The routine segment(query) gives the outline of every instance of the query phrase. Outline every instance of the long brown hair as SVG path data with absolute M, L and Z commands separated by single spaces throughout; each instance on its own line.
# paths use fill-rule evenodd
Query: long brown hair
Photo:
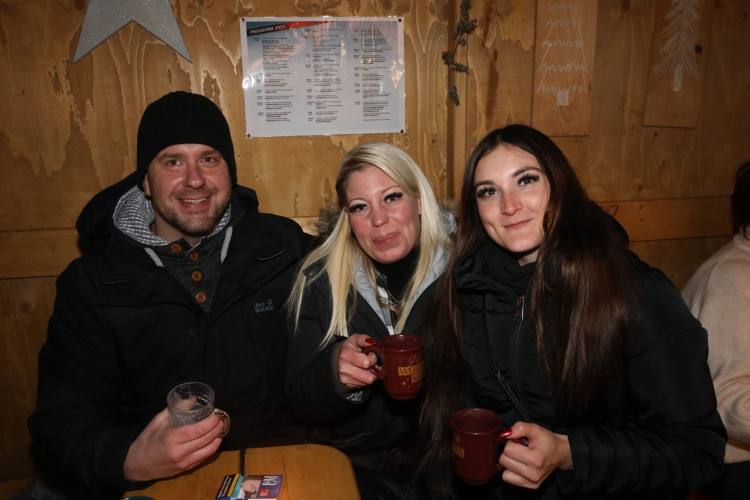
M 450 447 L 445 444 L 450 438 L 449 417 L 454 408 L 467 404 L 460 399 L 467 393 L 467 373 L 461 333 L 461 307 L 453 276 L 456 263 L 487 236 L 479 216 L 474 186 L 474 175 L 479 161 L 500 146 L 515 147 L 534 155 L 549 182 L 550 196 L 544 223 L 544 237 L 540 247 L 530 295 L 531 315 L 539 356 L 540 369 L 554 390 L 559 423 L 592 422 L 609 418 L 622 410 L 626 391 L 624 350 L 626 341 L 628 295 L 627 236 L 619 225 L 590 200 L 562 151 L 544 134 L 528 126 L 516 124 L 489 132 L 475 147 L 466 165 L 461 193 L 459 227 L 453 258 L 435 293 L 434 315 L 428 315 L 424 397 L 420 420 L 420 438 L 424 447 L 419 450 L 422 467 L 436 467 L 450 460 Z M 541 307 L 542 297 L 552 297 L 553 308 L 551 316 Z

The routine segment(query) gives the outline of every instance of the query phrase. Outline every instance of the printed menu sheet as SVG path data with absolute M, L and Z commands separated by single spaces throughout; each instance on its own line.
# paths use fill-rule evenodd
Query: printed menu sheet
M 405 80 L 402 17 L 364 17 L 342 18 L 321 17 L 317 18 L 240 18 L 246 131 L 248 137 L 383 133 L 403 133 L 405 129 Z

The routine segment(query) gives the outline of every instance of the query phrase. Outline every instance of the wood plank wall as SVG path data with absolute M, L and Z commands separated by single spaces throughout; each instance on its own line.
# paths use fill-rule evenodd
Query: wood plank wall
M 750 47 L 750 4 L 740 1 L 716 1 L 710 39 L 703 49 L 706 72 L 697 128 L 645 127 L 643 121 L 656 3 L 666 1 L 598 1 L 595 65 L 593 80 L 591 133 L 586 136 L 553 138 L 570 160 L 591 197 L 617 216 L 629 232 L 633 250 L 650 263 L 663 269 L 676 285 L 683 286 L 701 262 L 728 241 L 731 230 L 727 198 L 732 189 L 734 172 L 741 163 L 750 160 L 750 146 L 745 138 L 750 130 L 750 66 L 745 55 Z M 463 145 L 452 150 L 454 182 L 460 184 L 461 162 L 468 156 L 469 148 L 491 129 L 512 122 L 530 123 L 532 114 L 536 2 L 474 0 L 470 13 L 480 21 L 477 31 L 470 37 L 466 60 L 471 72 L 465 77 L 464 117 L 448 136 Z
M 33 410 L 36 382 L 36 354 L 44 340 L 46 324 L 54 298 L 54 277 L 79 253 L 74 224 L 81 207 L 94 193 L 133 171 L 138 120 L 146 105 L 171 89 L 205 93 L 223 108 L 233 129 L 240 183 L 256 188 L 263 210 L 311 222 L 326 199 L 332 198 L 335 172 L 344 153 L 359 142 L 384 139 L 406 149 L 420 164 L 440 198 L 452 198 L 470 149 L 489 130 L 513 122 L 531 123 L 536 4 L 530 0 L 473 0 L 470 14 L 479 24 L 457 56 L 471 68 L 469 74 L 456 77 L 462 105 L 455 107 L 446 97 L 448 75 L 440 53 L 451 47 L 460 0 L 298 1 L 294 2 L 171 0 L 192 64 L 133 22 L 77 62 L 72 62 L 88 2 L 81 0 L 0 0 L 0 73 L 4 78 L 0 103 L 0 241 L 0 391 L 11 403 L 0 416 L 0 480 L 28 477 L 32 472 L 25 418 Z M 651 0 L 599 0 L 590 136 L 554 138 L 572 161 L 590 195 L 618 218 L 631 234 L 632 248 L 647 261 L 663 269 L 681 287 L 700 263 L 729 239 L 728 197 L 735 168 L 750 157 L 750 67 L 746 59 L 750 49 L 750 6 L 743 0 L 724 0 L 715 6 L 699 122 L 696 128 L 643 127 L 643 116 L 655 7 Z M 407 78 L 407 133 L 245 139 L 238 17 L 324 16 L 400 16 L 404 17 Z

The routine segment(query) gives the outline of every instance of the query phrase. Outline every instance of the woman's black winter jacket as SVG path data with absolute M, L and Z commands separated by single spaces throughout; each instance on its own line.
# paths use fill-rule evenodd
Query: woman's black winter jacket
M 707 334 L 685 305 L 678 291 L 662 273 L 632 256 L 632 274 L 640 300 L 637 312 L 632 310 L 626 357 L 628 407 L 624 415 L 614 416 L 610 424 L 561 426 L 555 413 L 555 397 L 540 373 L 539 358 L 530 321 L 528 294 L 535 264 L 523 266 L 492 242 L 486 240 L 458 262 L 454 274 L 462 304 L 464 348 L 470 369 L 477 405 L 500 413 L 506 426 L 511 426 L 521 418 L 494 374 L 498 368 L 532 421 L 555 432 L 568 435 L 574 464 L 573 471 L 555 471 L 537 492 L 507 486 L 497 475 L 492 496 L 506 498 L 573 498 L 585 495 L 666 496 L 670 494 L 689 494 L 718 475 L 722 467 L 726 434 L 716 408 L 716 400 L 707 362 Z
M 337 346 L 346 337 L 337 337 L 321 350 L 320 345 L 332 316 L 331 308 L 330 289 L 326 275 L 322 275 L 308 288 L 303 301 L 298 327 L 290 339 L 286 389 L 289 400 L 300 418 L 314 426 L 312 440 L 335 447 L 350 455 L 370 454 L 393 449 L 404 437 L 408 421 L 417 407 L 415 400 L 400 401 L 389 397 L 378 381 L 362 391 L 350 391 L 338 380 L 333 357 Z M 348 324 L 348 334 L 365 334 L 379 342 L 390 334 L 384 323 L 359 292 L 350 293 L 349 301 L 356 300 L 356 308 Z M 422 321 L 426 306 L 435 289 L 433 281 L 416 300 L 410 311 L 403 332 L 422 335 Z

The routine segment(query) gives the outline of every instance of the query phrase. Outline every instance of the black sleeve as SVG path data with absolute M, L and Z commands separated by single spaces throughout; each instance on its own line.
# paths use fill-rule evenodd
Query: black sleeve
M 39 376 L 36 408 L 28 420 L 34 454 L 43 466 L 50 467 L 96 490 L 119 492 L 139 486 L 124 479 L 124 462 L 130 446 L 142 430 L 143 425 L 125 425 L 119 422 L 114 412 L 118 390 L 119 379 L 114 339 L 97 315 L 96 301 L 97 293 L 95 281 L 76 260 L 58 279 L 56 300 L 48 328 L 47 339 L 39 355 Z
M 664 493 L 689 494 L 719 475 L 722 465 L 727 434 L 716 409 L 716 399 L 707 361 L 707 334 L 698 321 L 694 319 L 676 289 L 659 270 L 652 270 L 645 278 L 641 288 L 642 299 L 631 336 L 628 371 L 632 416 L 627 426 L 585 426 L 569 428 L 568 432 L 574 465 L 572 473 L 558 474 L 558 484 L 564 492 L 609 493 Z
M 328 287 L 324 276 L 315 281 L 307 290 L 303 299 L 297 328 L 292 330 L 289 343 L 286 388 L 287 396 L 296 413 L 301 419 L 315 426 L 327 426 L 346 419 L 348 412 L 364 400 L 367 391 L 348 391 L 338 378 L 334 364 L 334 356 L 337 351 L 337 344 L 344 338 L 339 338 L 323 347 L 320 345 L 328 326 L 331 317 Z

